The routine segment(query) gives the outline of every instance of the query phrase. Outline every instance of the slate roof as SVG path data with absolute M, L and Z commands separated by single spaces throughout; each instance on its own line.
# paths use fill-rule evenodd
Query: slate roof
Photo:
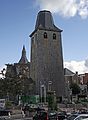
M 74 75 L 75 73 L 70 70 L 66 68 L 64 68 L 64 75 Z
M 25 46 L 23 46 L 21 59 L 19 61 L 20 64 L 24 64 L 29 63 L 27 59 L 26 54 Z
M 56 27 L 54 24 L 53 18 L 51 12 L 46 10 L 42 10 L 44 11 L 41 11 L 38 13 L 36 22 L 35 29 L 31 34 L 30 37 L 35 33 L 38 29 L 49 30 L 60 32 L 62 32 L 62 30 Z

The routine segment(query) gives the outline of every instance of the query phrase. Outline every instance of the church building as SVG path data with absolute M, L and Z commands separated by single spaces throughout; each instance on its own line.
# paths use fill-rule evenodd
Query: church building
M 18 63 L 10 64 L 6 64 L 7 68 L 6 73 L 6 77 L 10 77 L 14 78 L 16 76 L 20 77 L 24 75 L 25 77 L 30 78 L 30 63 L 27 58 L 26 55 L 26 53 L 25 46 L 23 46 L 21 58 Z
M 18 63 L 10 64 L 6 64 L 7 66 L 6 75 L 7 79 L 8 77 L 13 78 L 16 76 L 22 78 L 22 76 L 27 78 L 27 79 L 31 78 L 31 81 L 32 79 L 34 84 L 33 89 L 33 94 L 36 94 L 41 96 L 43 93 L 43 91 L 45 95 L 49 91 L 54 91 L 56 95 L 56 96 L 62 98 L 64 95 L 65 97 L 65 82 L 64 75 L 63 60 L 62 43 L 61 34 L 62 30 L 59 28 L 55 26 L 51 12 L 49 11 L 43 10 L 45 11 L 41 11 L 38 13 L 35 27 L 34 31 L 30 34 L 31 40 L 31 57 L 30 62 L 27 60 L 25 47 L 23 46 L 22 54 L 21 58 Z

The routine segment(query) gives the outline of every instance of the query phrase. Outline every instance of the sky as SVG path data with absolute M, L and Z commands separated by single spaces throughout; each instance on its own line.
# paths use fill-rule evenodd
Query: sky
M 2 70 L 5 66 L 5 64 L 12 64 L 16 63 L 20 60 L 22 49 L 24 44 L 25 46 L 28 60 L 30 61 L 30 45 L 31 41 L 29 36 L 33 31 L 35 27 L 36 19 L 37 15 L 40 10 L 47 10 L 51 11 L 54 21 L 55 25 L 59 28 L 63 30 L 62 35 L 62 41 L 63 55 L 64 67 L 66 67 L 72 71 L 74 72 L 78 71 L 79 74 L 82 74 L 88 72 L 88 0 L 62 0 L 64 1 L 58 0 L 0 0 L 0 70 Z

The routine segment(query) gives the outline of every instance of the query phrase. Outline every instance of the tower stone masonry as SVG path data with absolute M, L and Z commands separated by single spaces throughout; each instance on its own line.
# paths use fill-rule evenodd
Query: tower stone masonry
M 56 96 L 59 97 L 61 97 L 65 95 L 65 84 L 64 77 L 63 64 L 63 60 L 62 47 L 61 34 L 62 30 L 55 26 L 54 23 L 52 15 L 50 11 L 43 10 L 45 11 L 41 11 L 38 13 L 36 22 L 35 29 L 30 35 L 31 39 L 31 59 L 30 74 L 31 78 L 35 81 L 35 90 L 36 94 L 40 94 L 41 89 L 41 85 L 44 85 L 46 89 L 46 91 L 48 91 L 50 87 L 51 90 L 56 92 Z

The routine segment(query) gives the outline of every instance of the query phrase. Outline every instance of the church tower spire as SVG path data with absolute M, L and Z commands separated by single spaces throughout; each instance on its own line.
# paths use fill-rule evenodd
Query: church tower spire
M 28 63 L 27 57 L 26 56 L 26 52 L 24 44 L 23 46 L 21 58 L 19 61 L 19 63 L 24 64 Z

